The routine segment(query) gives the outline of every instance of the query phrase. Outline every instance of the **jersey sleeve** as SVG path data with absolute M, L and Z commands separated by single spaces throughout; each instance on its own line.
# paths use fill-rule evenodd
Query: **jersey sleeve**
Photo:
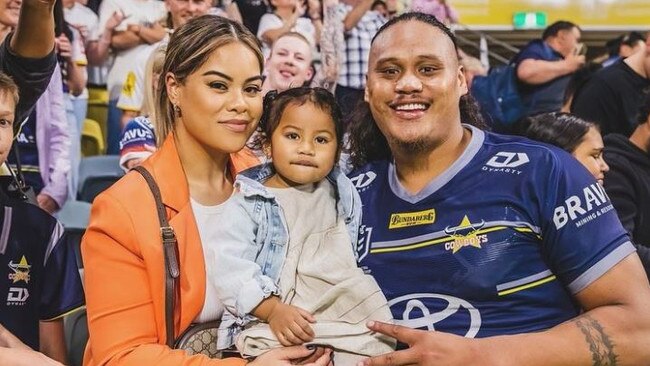
M 541 205 L 541 220 L 542 252 L 554 273 L 573 295 L 577 293 L 593 282 L 626 257 L 635 251 L 626 232 L 623 228 L 604 189 L 578 161 L 570 155 L 562 151 L 552 150 L 547 159 L 540 162 L 544 168 L 539 170 L 534 184 L 537 188 L 535 194 Z
M 57 222 L 52 233 L 45 257 L 45 274 L 43 282 L 42 295 L 40 299 L 39 312 L 40 319 L 45 321 L 56 319 L 66 314 L 79 308 L 84 305 L 84 294 L 79 274 L 74 251 L 72 247 L 73 243 L 69 242 L 64 232 L 63 226 Z

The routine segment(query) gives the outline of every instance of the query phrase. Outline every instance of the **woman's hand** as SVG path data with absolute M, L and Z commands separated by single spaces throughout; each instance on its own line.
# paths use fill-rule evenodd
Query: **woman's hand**
M 301 364 L 300 362 L 300 361 L 310 358 L 317 350 L 317 348 L 310 348 L 303 346 L 292 346 L 294 347 L 278 348 L 274 349 L 263 354 L 247 365 L 252 366 L 268 366 L 266 365 L 281 366 Z M 323 354 L 314 361 L 310 363 L 302 364 L 306 366 L 333 366 L 333 363 L 331 359 L 331 349 L 325 349 Z

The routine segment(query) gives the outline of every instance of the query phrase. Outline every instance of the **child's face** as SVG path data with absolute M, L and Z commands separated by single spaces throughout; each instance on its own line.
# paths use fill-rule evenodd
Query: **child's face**
M 288 187 L 318 182 L 325 178 L 335 165 L 338 151 L 338 144 L 334 122 L 329 114 L 311 103 L 308 102 L 300 106 L 291 103 L 286 106 L 279 123 L 271 137 L 271 152 L 274 166 L 277 174 L 271 179 L 275 182 L 268 182 L 274 187 Z
M 11 148 L 13 140 L 13 128 L 15 104 L 13 98 L 9 93 L 0 91 L 0 164 L 3 164 L 7 158 Z

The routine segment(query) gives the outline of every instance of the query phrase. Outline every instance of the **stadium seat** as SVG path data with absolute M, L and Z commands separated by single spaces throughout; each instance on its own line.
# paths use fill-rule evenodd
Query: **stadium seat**
M 100 193 L 122 177 L 124 172 L 119 165 L 119 156 L 114 155 L 106 156 L 92 156 L 82 158 L 80 163 L 79 172 L 78 200 L 92 203 L 93 199 Z
M 99 124 L 97 121 L 90 119 L 86 119 L 84 122 L 81 139 L 81 150 L 84 157 L 88 156 L 99 155 L 104 154 L 105 148 L 105 141 Z
M 92 119 L 98 122 L 102 132 L 104 139 L 107 135 L 107 123 L 108 109 L 109 95 L 105 86 L 103 87 L 89 87 L 89 98 L 88 103 L 87 118 Z M 105 146 L 105 139 L 104 144 Z

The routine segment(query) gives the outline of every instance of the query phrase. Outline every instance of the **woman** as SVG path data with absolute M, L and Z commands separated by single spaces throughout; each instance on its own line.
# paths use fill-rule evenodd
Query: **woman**
M 609 167 L 603 158 L 603 150 L 604 146 L 602 137 L 597 126 L 590 122 L 585 121 L 569 113 L 557 112 L 552 112 L 529 117 L 523 122 L 524 128 L 524 135 L 529 138 L 557 146 L 572 154 L 598 181 L 602 186 L 605 173 L 609 170 Z
M 253 35 L 240 24 L 218 17 L 207 15 L 195 19 L 178 29 L 170 39 L 159 88 L 161 92 L 157 101 L 161 112 L 157 125 L 157 135 L 166 138 L 159 150 L 142 164 L 158 183 L 170 223 L 177 236 L 180 273 L 175 310 L 175 338 L 193 323 L 220 319 L 224 307 L 215 300 L 212 288 L 206 281 L 202 243 L 220 239 L 211 237 L 211 227 L 219 223 L 220 205 L 232 194 L 235 163 L 229 154 L 239 151 L 255 128 L 262 111 L 261 87 L 263 58 Z M 83 365 L 243 365 L 245 361 L 239 359 L 211 360 L 202 355 L 191 356 L 180 350 L 171 350 L 166 344 L 164 305 L 164 261 L 154 198 L 142 177 L 137 172 L 131 172 L 95 199 L 89 225 L 82 244 L 85 271 L 88 318 L 90 337 Z M 249 365 L 289 365 L 291 359 L 307 357 L 313 352 L 304 346 L 271 351 L 252 361 Z M 329 364 L 329 352 L 325 352 L 313 365 L 319 366 Z

